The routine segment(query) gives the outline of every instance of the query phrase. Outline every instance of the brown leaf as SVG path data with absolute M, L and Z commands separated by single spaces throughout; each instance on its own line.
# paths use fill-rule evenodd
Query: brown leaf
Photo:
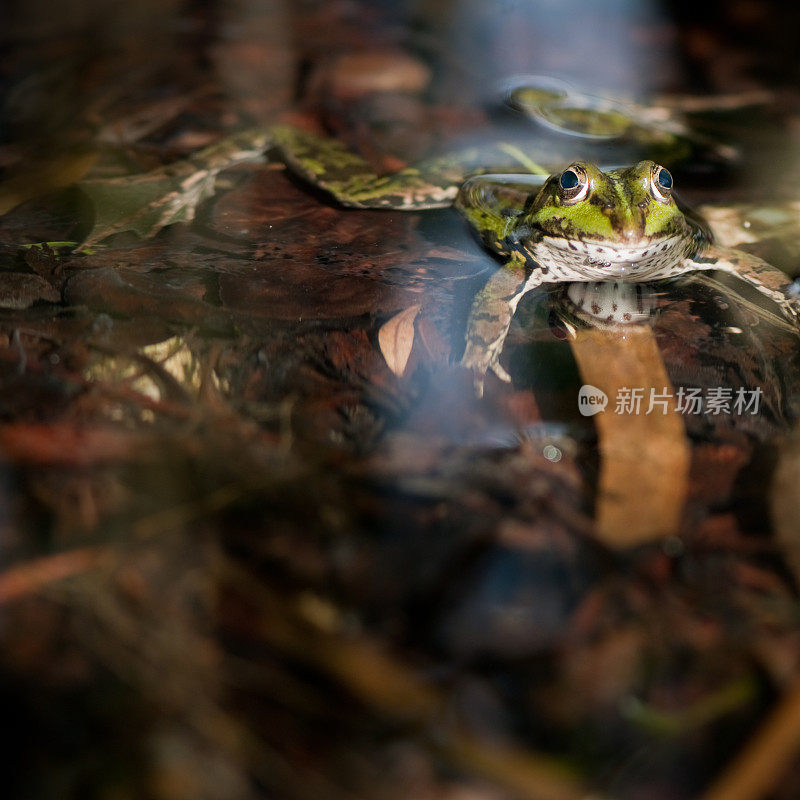
M 331 64 L 324 65 L 325 76 L 321 80 L 336 98 L 349 98 L 362 96 L 377 92 L 408 92 L 413 93 L 423 91 L 431 79 L 430 69 L 420 60 L 401 52 L 375 52 L 348 53 L 341 56 Z
M 384 324 L 379 331 L 378 338 L 381 351 L 389 367 L 395 375 L 402 376 L 406 368 L 413 345 L 415 333 L 415 320 L 420 309 L 420 304 L 415 304 L 398 313 Z
M 170 320 L 191 325 L 200 325 L 222 331 L 228 331 L 232 323 L 228 314 L 185 291 L 164 285 L 163 279 L 150 275 L 142 275 L 128 269 L 101 268 L 74 274 L 67 283 L 64 292 L 64 301 L 71 305 L 83 305 L 117 316 L 135 317 L 143 314 L 164 320 Z

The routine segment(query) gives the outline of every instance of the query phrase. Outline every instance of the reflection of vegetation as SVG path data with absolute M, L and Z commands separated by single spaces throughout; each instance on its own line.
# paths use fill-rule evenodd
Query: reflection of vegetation
M 310 797 L 321 791 L 331 798 L 348 796 L 337 776 L 349 750 L 359 746 L 383 759 L 372 735 L 412 736 L 429 758 L 492 781 L 524 797 L 564 799 L 583 797 L 572 776 L 549 758 L 504 743 L 485 746 L 467 726 L 450 717 L 448 691 L 366 628 L 357 610 L 320 578 L 337 564 L 326 542 L 351 549 L 348 563 L 338 565 L 347 572 L 368 554 L 368 540 L 353 537 L 360 526 L 340 497 L 341 481 L 323 467 L 304 466 L 288 451 L 261 437 L 259 442 L 234 444 L 232 421 L 216 420 L 226 430 L 223 440 L 212 434 L 204 458 L 182 464 L 175 460 L 176 440 L 139 455 L 140 464 L 128 463 L 126 486 L 137 486 L 153 512 L 136 518 L 124 497 L 92 533 L 97 545 L 85 551 L 75 550 L 71 561 L 46 559 L 4 580 L 17 586 L 12 613 L 33 603 L 48 618 L 64 609 L 83 667 L 68 683 L 96 684 L 96 672 L 110 670 L 122 683 L 106 687 L 124 707 L 131 691 L 144 702 L 129 731 L 149 753 L 144 765 L 132 760 L 117 768 L 111 760 L 102 767 L 110 772 L 101 778 L 91 778 L 99 786 L 122 779 L 123 785 L 141 785 L 142 797 L 212 796 L 241 791 L 251 777 L 284 797 Z M 32 635 L 50 653 L 50 667 L 42 665 L 44 679 L 61 664 L 48 625 Z M 325 768 L 311 769 L 298 757 L 297 747 L 321 748 Z M 258 699 L 258 714 L 237 711 L 239 694 Z M 109 469 L 98 464 L 82 479 L 88 487 Z M 308 486 L 314 486 L 316 505 L 307 505 Z M 179 506 L 165 503 L 177 495 L 187 496 Z M 372 769 L 359 780 L 382 780 Z M 244 532 L 254 524 L 260 533 L 253 539 Z M 228 452 L 217 450 L 210 441 L 217 440 Z M 29 796 L 46 791 L 34 785 Z M 203 441 L 186 442 L 191 451 Z

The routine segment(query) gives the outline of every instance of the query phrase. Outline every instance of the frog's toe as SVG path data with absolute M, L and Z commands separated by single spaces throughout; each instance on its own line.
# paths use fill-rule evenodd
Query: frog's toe
M 490 368 L 499 379 L 507 383 L 511 383 L 512 379 L 508 372 L 504 369 L 497 359 L 491 363 Z
M 488 370 L 492 368 L 491 360 L 487 352 L 477 352 L 473 349 L 468 347 L 461 361 L 461 366 L 472 372 L 475 391 L 478 397 L 483 397 L 485 378 Z
M 499 353 L 493 348 L 477 349 L 479 348 L 468 347 L 461 362 L 462 366 L 472 371 L 475 390 L 478 397 L 482 397 L 486 375 L 491 371 L 501 380 L 507 383 L 511 383 L 511 377 L 499 362 Z
M 475 372 L 473 374 L 473 385 L 476 397 L 480 399 L 484 394 L 485 377 L 485 373 Z

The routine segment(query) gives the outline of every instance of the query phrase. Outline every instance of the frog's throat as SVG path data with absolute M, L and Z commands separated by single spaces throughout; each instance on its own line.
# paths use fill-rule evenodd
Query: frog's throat
M 692 244 L 684 235 L 674 235 L 632 245 L 610 242 L 593 242 L 584 240 L 545 236 L 528 247 L 537 264 L 551 274 L 551 279 L 568 281 L 597 280 L 623 280 L 634 281 L 655 280 L 670 277 L 683 272 L 682 261 L 691 252 Z

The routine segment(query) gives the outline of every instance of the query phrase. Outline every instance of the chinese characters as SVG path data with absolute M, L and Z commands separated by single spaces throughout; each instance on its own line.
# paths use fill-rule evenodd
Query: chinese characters
M 736 414 L 740 415 L 747 414 L 754 415 L 758 413 L 762 394 L 760 386 L 753 389 L 721 387 L 710 387 L 706 389 L 681 387 L 674 391 L 665 386 L 661 391 L 651 388 L 647 391 L 643 388 L 621 387 L 617 393 L 613 410 L 615 414 L 667 414 L 672 404 L 677 412 L 683 414 L 705 414 L 713 416 Z

